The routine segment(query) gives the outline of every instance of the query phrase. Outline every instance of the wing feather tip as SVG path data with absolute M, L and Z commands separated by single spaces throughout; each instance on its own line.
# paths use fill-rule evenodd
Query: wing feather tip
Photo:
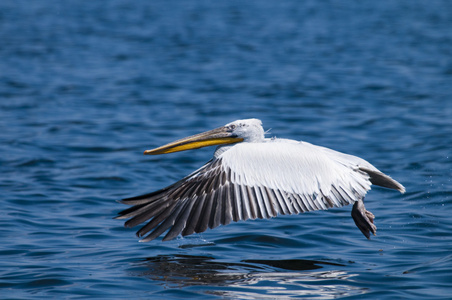
M 178 237 L 177 236 L 180 234 L 178 233 L 174 235 L 168 235 L 168 234 L 161 240 L 164 241 L 169 241 L 174 239 Z
M 156 236 L 152 236 L 152 233 L 143 238 L 140 237 L 143 237 L 144 233 L 143 235 L 139 235 L 138 231 L 137 233 L 137 237 L 142 238 L 138 241 L 142 243 L 151 241 L 155 239 L 156 238 L 157 238 Z

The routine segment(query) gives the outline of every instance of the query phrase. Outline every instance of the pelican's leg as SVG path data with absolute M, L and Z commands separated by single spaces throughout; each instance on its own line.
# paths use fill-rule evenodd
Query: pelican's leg
M 351 213 L 352 217 L 353 218 L 356 225 L 366 237 L 368 239 L 370 239 L 370 231 L 373 235 L 377 235 L 376 234 L 377 227 L 374 224 L 374 220 L 375 216 L 370 212 L 366 210 L 365 205 L 364 207 L 363 199 L 360 199 L 354 203 L 353 208 Z

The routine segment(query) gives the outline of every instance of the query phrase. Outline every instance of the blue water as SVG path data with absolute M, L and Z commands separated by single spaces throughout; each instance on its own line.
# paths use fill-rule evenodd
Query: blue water
M 353 298 L 391 299 L 410 298 L 448 299 L 452 292 L 452 2 L 448 1 L 108 1 L 0 1 L 0 206 L 0 298 L 131 299 L 135 298 L 264 299 L 310 297 L 314 299 Z M 213 148 L 153 157 L 142 156 L 144 150 L 239 119 L 252 117 L 261 119 L 272 136 L 303 140 L 363 157 L 407 187 L 406 195 L 375 187 L 366 198 L 366 207 L 376 215 L 377 236 L 367 241 L 354 224 L 348 207 L 299 215 L 236 223 L 168 242 L 137 243 L 134 229 L 124 229 L 122 221 L 112 219 L 124 206 L 114 200 L 150 192 L 182 178 L 210 159 Z

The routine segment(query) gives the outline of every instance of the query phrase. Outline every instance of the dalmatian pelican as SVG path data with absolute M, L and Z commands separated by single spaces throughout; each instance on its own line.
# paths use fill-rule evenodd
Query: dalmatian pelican
M 130 219 L 125 222 L 125 227 L 132 227 L 148 221 L 137 233 L 143 242 L 150 241 L 167 232 L 163 240 L 172 240 L 180 234 L 185 236 L 242 220 L 275 217 L 279 214 L 284 215 L 297 214 L 308 211 L 321 210 L 353 204 L 351 213 L 356 225 L 369 240 L 371 233 L 375 235 L 374 215 L 365 208 L 363 200 L 372 184 L 383 187 L 397 190 L 404 194 L 405 189 L 402 185 L 363 159 L 302 141 L 277 138 L 265 138 L 261 120 L 255 119 L 247 119 L 234 121 L 222 127 L 181 139 L 157 148 L 144 151 L 145 155 L 157 155 L 217 145 L 213 158 L 203 166 L 186 177 L 167 187 L 151 193 L 121 200 L 122 203 L 133 206 L 120 212 L 116 219 Z

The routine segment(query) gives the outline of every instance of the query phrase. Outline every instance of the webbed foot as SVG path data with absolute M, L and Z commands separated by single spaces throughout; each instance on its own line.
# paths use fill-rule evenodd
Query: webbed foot
M 374 222 L 375 216 L 369 211 L 367 211 L 365 207 L 362 198 L 354 203 L 353 208 L 351 213 L 352 217 L 353 218 L 356 225 L 360 230 L 366 237 L 368 239 L 370 239 L 370 233 L 371 233 L 376 236 L 376 232 L 377 228 L 374 224 Z

